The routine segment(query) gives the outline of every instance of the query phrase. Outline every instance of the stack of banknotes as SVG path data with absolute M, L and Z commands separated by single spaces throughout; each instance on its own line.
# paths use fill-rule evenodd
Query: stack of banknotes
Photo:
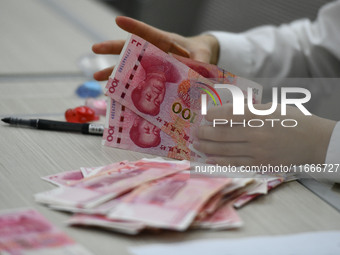
M 250 88 L 251 92 L 252 103 L 256 104 L 261 102 L 262 92 L 262 86 L 252 81 L 234 75 L 214 65 L 203 63 L 172 54 L 168 54 L 138 36 L 130 34 L 120 55 L 119 60 L 112 73 L 106 86 L 106 93 L 108 99 L 106 120 L 103 141 L 103 145 L 119 148 L 178 159 L 197 160 L 202 157 L 192 146 L 195 130 L 206 121 L 202 113 L 202 94 L 205 98 L 207 107 L 229 103 L 233 100 L 229 90 L 221 88 L 215 88 L 214 84 L 222 84 L 236 86 L 241 90 L 246 99 Z
M 83 167 L 79 169 L 60 173 L 44 177 L 43 179 L 58 186 L 57 188 L 36 194 L 35 201 L 45 204 L 53 209 L 74 213 L 66 222 L 70 225 L 94 226 L 129 234 L 136 234 L 144 230 L 157 230 L 161 229 L 183 231 L 193 228 L 214 229 L 232 229 L 241 227 L 243 223 L 236 210 L 250 201 L 276 187 L 285 181 L 285 177 L 273 176 L 269 178 L 236 178 L 214 177 L 195 173 L 190 170 L 190 162 L 186 160 L 178 161 L 154 158 L 152 159 L 143 159 L 133 162 L 125 161 L 117 162 L 104 166 L 87 168 Z

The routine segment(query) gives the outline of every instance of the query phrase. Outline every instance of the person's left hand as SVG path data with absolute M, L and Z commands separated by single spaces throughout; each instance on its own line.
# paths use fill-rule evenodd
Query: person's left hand
M 258 116 L 250 112 L 245 105 L 245 115 L 232 115 L 232 105 L 223 105 L 225 106 L 213 107 L 209 109 L 206 118 L 209 122 L 215 119 L 227 119 L 229 122 L 227 125 L 216 125 L 216 127 L 206 125 L 200 127 L 197 131 L 197 136 L 198 140 L 194 143 L 194 148 L 207 154 L 211 154 L 207 160 L 207 163 L 217 164 L 222 165 L 245 166 L 266 164 L 277 165 L 321 164 L 324 163 L 330 138 L 336 122 L 331 120 L 321 118 L 315 115 L 309 116 L 305 116 L 298 108 L 289 106 L 287 108 L 287 116 L 280 116 L 280 104 L 277 109 L 273 114 L 266 116 Z M 284 119 L 295 119 L 299 124 L 295 127 L 283 127 L 280 122 Z M 264 124 L 262 127 L 248 127 L 247 122 L 252 119 L 258 119 L 263 120 Z M 245 118 L 245 128 L 243 124 L 230 126 L 230 119 L 234 122 L 242 122 Z M 268 109 L 271 104 L 253 106 L 257 109 Z M 260 121 L 252 121 L 250 125 L 261 125 Z M 280 119 L 280 121 L 265 121 L 266 119 Z M 284 125 L 294 125 L 293 121 L 287 122 Z

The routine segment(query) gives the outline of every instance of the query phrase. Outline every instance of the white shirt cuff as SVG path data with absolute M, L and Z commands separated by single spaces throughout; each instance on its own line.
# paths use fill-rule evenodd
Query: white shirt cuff
M 251 51 L 252 45 L 243 34 L 239 34 L 226 32 L 214 31 L 210 31 L 206 33 L 214 36 L 218 40 L 220 48 L 219 53 L 219 59 L 217 65 L 222 68 L 230 72 L 242 77 L 250 77 L 254 75 L 252 73 L 254 64 L 253 55 Z
M 340 122 L 337 122 L 337 123 L 333 130 L 329 144 L 326 156 L 325 165 L 325 172 L 321 172 L 319 173 L 315 172 L 313 173 L 309 173 L 311 177 L 312 177 L 318 180 L 332 182 L 340 183 L 340 165 L 339 167 L 340 161 Z

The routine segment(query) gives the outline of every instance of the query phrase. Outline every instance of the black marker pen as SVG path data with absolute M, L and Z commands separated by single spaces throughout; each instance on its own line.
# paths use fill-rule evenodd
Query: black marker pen
M 9 118 L 3 118 L 2 121 L 9 124 L 30 127 L 38 129 L 49 130 L 60 131 L 64 131 L 79 132 L 85 134 L 102 135 L 104 131 L 104 127 L 102 124 L 86 123 L 74 123 L 59 121 L 48 120 L 42 119 L 24 119 L 8 117 Z

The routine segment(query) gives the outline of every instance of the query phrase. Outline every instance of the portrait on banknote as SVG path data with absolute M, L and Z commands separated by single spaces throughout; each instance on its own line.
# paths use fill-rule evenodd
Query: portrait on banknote
M 137 109 L 141 112 L 154 116 L 158 115 L 160 110 L 161 104 L 163 103 L 166 90 L 167 83 L 176 83 L 180 78 L 179 74 L 175 67 L 169 62 L 164 59 L 157 58 L 156 56 L 150 55 L 145 55 L 142 59 L 140 63 L 141 67 L 139 71 L 140 75 L 144 76 L 139 83 L 134 89 L 131 94 L 132 101 Z
M 145 148 L 156 147 L 160 144 L 161 140 L 160 132 L 161 130 L 157 127 L 141 117 L 137 115 L 136 116 L 136 117 L 131 128 L 129 132 L 129 135 L 132 141 L 138 146 L 142 148 Z

